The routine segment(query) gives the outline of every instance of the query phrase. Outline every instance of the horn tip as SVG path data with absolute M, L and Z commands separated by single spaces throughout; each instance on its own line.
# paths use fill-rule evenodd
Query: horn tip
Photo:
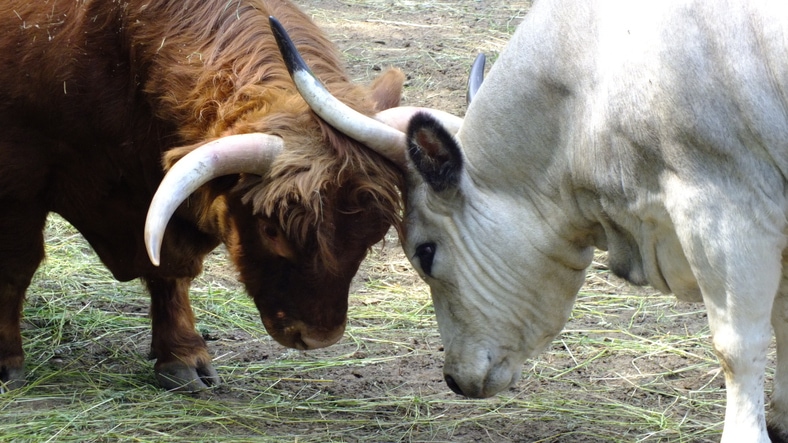
M 269 24 L 289 73 L 292 74 L 297 71 L 309 71 L 309 69 L 286 30 L 279 20 L 273 16 L 269 16 Z
M 468 80 L 468 86 L 466 96 L 466 104 L 470 104 L 475 96 L 484 79 L 484 73 L 486 61 L 486 57 L 484 53 L 479 53 L 476 57 L 472 65 Z
M 155 267 L 160 267 L 160 256 L 161 242 L 153 236 L 147 231 L 145 234 L 145 241 L 146 251 L 151 262 Z

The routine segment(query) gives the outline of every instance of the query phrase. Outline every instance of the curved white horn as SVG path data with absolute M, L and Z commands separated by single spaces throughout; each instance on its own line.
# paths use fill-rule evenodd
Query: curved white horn
M 406 137 L 404 133 L 370 117 L 364 115 L 346 105 L 330 94 L 324 86 L 314 75 L 306 64 L 282 25 L 273 17 L 269 17 L 271 28 L 279 46 L 280 51 L 298 91 L 314 112 L 332 126 L 346 135 L 362 143 L 401 166 L 405 166 Z
M 147 215 L 144 232 L 146 248 L 151 262 L 157 267 L 160 263 L 160 253 L 164 231 L 172 215 L 180 204 L 202 185 L 215 178 L 226 175 L 241 173 L 264 174 L 284 146 L 283 140 L 278 137 L 260 133 L 251 133 L 224 137 L 205 144 L 195 149 L 174 164 L 160 184 L 151 202 Z
M 287 68 L 300 94 L 318 116 L 346 135 L 362 143 L 405 169 L 407 145 L 405 132 L 411 117 L 420 111 L 430 114 L 443 124 L 450 133 L 456 134 L 463 120 L 446 112 L 433 109 L 414 107 L 396 107 L 379 112 L 374 118 L 361 114 L 343 103 L 331 94 L 313 73 L 303 59 L 281 23 L 275 17 L 269 17 L 271 28 Z

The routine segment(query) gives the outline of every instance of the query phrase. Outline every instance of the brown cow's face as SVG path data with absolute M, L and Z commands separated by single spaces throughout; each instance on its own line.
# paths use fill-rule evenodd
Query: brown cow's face
M 264 98 L 269 102 L 258 109 L 248 110 L 222 134 L 223 139 L 259 134 L 281 139 L 277 155 L 255 173 L 249 173 L 248 165 L 233 166 L 245 172 L 230 175 L 225 187 L 216 179 L 202 189 L 202 200 L 208 209 L 200 218 L 206 230 L 217 229 L 237 267 L 248 292 L 254 300 L 266 329 L 280 343 L 289 347 L 308 349 L 330 346 L 341 338 L 346 324 L 350 283 L 368 249 L 382 238 L 392 223 L 401 223 L 402 198 L 399 191 L 405 186 L 402 171 L 366 146 L 314 116 L 306 103 L 294 90 L 290 96 L 278 91 Z M 404 76 L 400 71 L 391 70 L 378 77 L 370 89 L 339 83 L 333 86 L 349 104 L 369 115 L 398 104 Z M 189 146 L 168 154 L 168 165 L 178 161 L 178 155 L 199 149 Z M 242 146 L 267 143 L 242 138 Z M 209 163 L 219 152 L 210 151 Z
M 228 248 L 241 273 L 241 279 L 255 302 L 267 331 L 281 345 L 299 349 L 311 349 L 329 346 L 342 338 L 346 323 L 350 283 L 368 249 L 383 238 L 390 224 L 371 204 L 363 210 L 357 202 L 349 202 L 347 192 L 341 187 L 339 192 L 325 199 L 326 203 L 334 202 L 335 207 L 324 207 L 323 217 L 305 245 L 298 247 L 298 242 L 288 239 L 278 220 L 253 214 L 252 206 L 230 197 L 227 216 L 229 224 Z M 329 241 L 318 242 L 316 232 L 325 238 L 329 237 Z M 333 263 L 326 263 L 326 253 L 336 259 Z M 294 205 L 294 212 L 300 208 Z

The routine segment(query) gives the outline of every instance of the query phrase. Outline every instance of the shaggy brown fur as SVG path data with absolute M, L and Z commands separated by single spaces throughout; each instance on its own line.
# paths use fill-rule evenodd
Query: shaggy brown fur
M 204 342 L 194 330 L 194 319 L 188 304 L 188 282 L 201 271 L 202 258 L 221 241 L 225 243 L 270 334 L 285 345 L 301 347 L 331 344 L 344 329 L 349 282 L 368 248 L 383 237 L 389 225 L 400 223 L 402 177 L 392 164 L 340 133 L 315 116 L 300 97 L 290 79 L 268 25 L 269 14 L 282 22 L 314 72 L 339 99 L 366 115 L 398 104 L 404 75 L 395 69 L 385 73 L 368 89 L 350 83 L 331 44 L 309 18 L 286 0 L 160 0 L 39 2 L 7 0 L 0 4 L 0 114 L 5 131 L 0 149 L 0 306 L 0 381 L 14 385 L 23 379 L 19 316 L 23 294 L 43 254 L 41 231 L 47 212 L 57 211 L 80 230 L 118 280 L 142 277 L 152 296 L 153 353 L 159 380 L 167 387 L 197 388 L 217 382 Z M 259 131 L 281 137 L 287 146 L 266 175 L 244 174 L 218 179 L 202 187 L 176 213 L 165 232 L 160 269 L 149 264 L 142 240 L 144 216 L 164 170 L 199 145 L 222 136 Z
M 187 64 L 175 62 L 185 52 L 180 49 L 174 59 L 161 64 L 161 48 L 156 48 L 152 56 L 156 63 L 146 89 L 160 100 L 155 107 L 161 115 L 177 115 L 179 131 L 184 140 L 203 142 L 206 137 L 218 137 L 237 133 L 262 132 L 283 137 L 288 149 L 277 161 L 264 183 L 249 179 L 247 198 L 254 202 L 255 211 L 277 217 L 288 236 L 301 248 L 305 248 L 313 235 L 326 266 L 336 268 L 336 257 L 331 256 L 332 233 L 319 227 L 331 226 L 331 222 L 321 223 L 329 213 L 322 207 L 335 199 L 332 194 L 343 184 L 354 190 L 346 210 L 361 211 L 372 204 L 389 223 L 399 223 L 400 201 L 397 186 L 401 179 L 396 169 L 378 156 L 314 117 L 298 94 L 280 57 L 266 18 L 272 14 L 288 25 L 288 31 L 306 60 L 333 94 L 350 106 L 368 115 L 399 104 L 389 99 L 392 95 L 398 98 L 403 76 L 398 70 L 379 78 L 371 89 L 384 88 L 388 94 L 379 99 L 390 101 L 376 104 L 368 89 L 350 83 L 332 46 L 313 24 L 287 2 L 270 1 L 261 12 L 259 4 L 230 3 L 231 13 L 211 18 L 208 23 L 201 23 L 214 9 L 212 2 L 194 0 L 182 2 L 181 16 L 164 9 L 146 8 L 146 17 L 176 17 L 174 21 L 152 24 L 142 20 L 136 22 L 141 28 L 158 30 L 171 26 L 168 36 L 139 34 L 132 28 L 131 34 L 147 42 L 164 41 L 167 46 L 186 48 L 194 41 L 206 43 L 191 50 Z M 160 80 L 173 78 L 196 79 L 194 84 L 177 91 Z M 168 164 L 172 163 L 185 153 L 181 149 L 168 155 Z M 231 59 L 222 57 L 220 52 L 243 55 Z M 208 33 L 208 29 L 222 29 L 217 33 Z M 391 84 L 396 85 L 395 95 L 391 94 Z

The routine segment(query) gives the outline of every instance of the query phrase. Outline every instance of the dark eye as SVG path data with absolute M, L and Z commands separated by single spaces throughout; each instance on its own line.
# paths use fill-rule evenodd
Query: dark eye
M 278 236 L 278 232 L 276 228 L 272 226 L 265 226 L 263 229 L 265 235 L 272 239 L 274 239 Z
M 433 261 L 436 250 L 436 243 L 423 243 L 418 245 L 415 252 L 415 257 L 419 259 L 420 266 L 425 274 L 431 276 Z

